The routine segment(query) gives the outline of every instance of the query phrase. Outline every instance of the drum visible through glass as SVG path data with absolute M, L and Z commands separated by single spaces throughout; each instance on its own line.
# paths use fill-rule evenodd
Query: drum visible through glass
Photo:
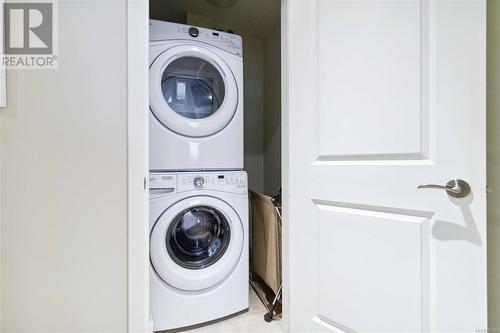
M 167 250 L 172 260 L 182 267 L 189 269 L 201 269 L 210 266 L 220 259 L 228 247 L 231 233 L 229 224 L 225 216 L 215 208 L 204 206 L 188 208 L 176 216 L 168 228 L 165 241 Z
M 202 119 L 210 116 L 216 112 L 222 104 L 225 96 L 225 90 L 224 81 L 218 69 L 208 62 L 200 58 L 192 57 L 181 57 L 171 62 L 166 68 L 163 73 L 161 85 L 163 97 L 172 110 L 184 117 L 192 119 Z

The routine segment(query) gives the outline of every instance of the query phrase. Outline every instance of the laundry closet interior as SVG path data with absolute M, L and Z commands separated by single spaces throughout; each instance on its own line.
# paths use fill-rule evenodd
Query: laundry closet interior
M 236 34 L 241 36 L 243 40 L 244 97 L 244 167 L 248 174 L 249 188 L 272 196 L 277 194 L 281 186 L 281 49 L 280 15 L 281 5 L 280 0 L 267 0 L 257 1 L 245 0 L 212 2 L 223 4 L 235 3 L 227 8 L 218 8 L 209 1 L 199 0 L 150 0 L 150 19 L 166 21 L 196 26 L 209 27 L 213 29 L 230 29 Z
M 274 214 L 274 208 L 277 208 L 276 200 L 281 194 L 281 10 L 281 0 L 149 0 L 150 19 L 157 23 L 168 22 L 184 25 L 174 27 L 179 34 L 185 32 L 192 36 L 205 35 L 217 41 L 231 39 L 228 34 L 241 36 L 242 46 L 242 54 L 232 53 L 242 57 L 243 65 L 243 86 L 237 89 L 242 89 L 243 121 L 243 145 L 242 149 L 243 169 L 247 174 L 248 192 L 271 200 L 274 204 L 266 214 Z M 233 175 L 233 171 L 238 169 L 237 164 L 232 164 L 231 156 L 234 152 L 233 148 L 217 152 L 214 145 L 209 152 L 228 160 L 228 167 L 219 168 L 220 173 L 211 178 L 212 167 L 197 169 L 196 164 L 183 167 L 177 178 L 177 187 L 181 187 L 180 182 L 196 183 L 198 174 L 204 177 L 205 184 L 211 181 L 217 183 L 234 176 L 239 181 L 241 174 Z M 275 277 L 274 286 L 266 285 L 266 279 L 254 275 L 257 285 L 250 289 L 250 297 L 249 314 L 253 316 L 258 325 L 276 325 L 281 316 L 275 315 L 273 323 L 266 323 L 263 317 L 263 312 L 252 313 L 255 309 L 256 295 L 260 295 L 263 303 L 271 303 L 281 281 Z M 171 107 L 172 98 L 190 99 L 189 93 L 193 95 L 193 103 L 197 104 L 195 92 L 205 90 L 186 75 L 185 82 L 168 84 L 163 73 L 162 86 L 164 99 Z M 226 97 L 230 92 L 228 87 L 223 88 L 217 87 L 216 79 L 210 79 L 217 74 L 210 73 L 212 66 L 204 64 L 192 71 L 206 71 L 210 87 L 214 92 L 206 100 L 199 103 L 219 103 L 224 106 L 221 101 L 215 102 L 219 98 L 226 103 Z M 252 253 L 254 242 L 252 230 L 258 228 L 249 223 L 249 232 L 250 262 L 262 254 L 263 248 Z M 183 114 L 195 120 L 208 117 L 200 106 L 197 115 Z M 154 158 L 150 170 L 161 175 L 162 169 L 177 169 L 157 167 Z M 257 207 L 249 201 L 249 222 L 251 214 Z M 160 52 L 152 56 L 150 48 L 150 67 Z M 281 313 L 281 306 L 278 301 L 274 314 Z M 191 51 L 187 50 L 186 53 L 195 63 L 197 55 L 189 56 Z M 181 60 L 179 66 L 195 66 Z M 150 130 L 153 142 L 155 134 L 150 121 Z M 279 236 L 273 246 L 279 247 L 281 238 Z M 192 269 L 195 274 L 197 269 L 180 264 L 185 268 Z M 194 151 L 192 145 L 187 145 L 186 150 Z M 273 264 L 265 261 L 260 266 Z M 260 233 L 269 232 L 265 227 Z M 218 111 L 210 111 L 213 117 Z M 185 111 L 173 110 L 179 114 Z M 230 315 L 227 320 L 235 320 Z M 174 134 L 183 133 L 181 129 Z M 280 262 L 281 257 L 273 259 Z M 168 229 L 167 234 L 174 232 Z M 170 160 L 176 156 L 168 156 Z M 204 149 L 202 143 L 199 149 Z

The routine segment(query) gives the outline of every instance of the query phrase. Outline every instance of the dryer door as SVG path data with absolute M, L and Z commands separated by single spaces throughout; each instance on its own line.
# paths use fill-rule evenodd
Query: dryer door
M 244 242 L 243 227 L 241 221 L 233 208 L 223 201 L 214 197 L 204 196 L 198 196 L 181 200 L 167 209 L 156 222 L 151 232 L 150 247 L 150 255 L 152 266 L 160 278 L 168 284 L 178 289 L 195 291 L 206 289 L 218 284 L 231 274 L 240 259 Z
M 238 103 L 238 88 L 234 76 L 229 67 L 220 56 L 208 49 L 200 46 L 190 45 L 180 45 L 166 50 L 157 57 L 150 66 L 150 109 L 158 121 L 170 130 L 184 136 L 193 137 L 204 137 L 212 135 L 224 129 L 231 121 L 236 111 Z

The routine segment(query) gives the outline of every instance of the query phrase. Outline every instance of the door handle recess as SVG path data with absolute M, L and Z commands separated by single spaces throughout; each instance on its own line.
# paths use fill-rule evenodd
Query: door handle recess
M 173 191 L 176 189 L 172 188 L 150 188 L 149 191 L 152 194 L 162 194 L 175 192 Z
M 469 184 L 465 181 L 460 179 L 455 179 L 449 181 L 445 186 L 432 184 L 423 184 L 416 187 L 419 189 L 442 189 L 446 191 L 448 195 L 452 196 L 456 198 L 463 198 L 467 196 L 471 191 Z

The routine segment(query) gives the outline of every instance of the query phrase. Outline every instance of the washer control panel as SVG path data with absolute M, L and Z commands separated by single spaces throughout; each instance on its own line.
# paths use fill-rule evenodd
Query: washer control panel
M 233 34 L 209 29 L 162 21 L 154 20 L 150 20 L 150 41 L 175 40 L 194 40 L 201 41 L 219 48 L 238 56 L 242 58 L 242 39 L 240 36 Z
M 221 172 L 199 173 L 177 173 L 178 181 L 178 191 L 180 192 L 194 190 L 210 190 L 237 193 L 246 193 L 247 189 L 247 176 L 245 172 L 241 171 L 235 172 Z
M 190 191 L 208 190 L 239 194 L 247 194 L 247 174 L 243 171 L 226 171 L 224 172 L 211 172 L 207 173 L 203 172 L 198 173 L 194 172 L 166 173 L 151 173 L 149 177 L 149 186 L 151 194 L 162 194 L 183 192 Z

